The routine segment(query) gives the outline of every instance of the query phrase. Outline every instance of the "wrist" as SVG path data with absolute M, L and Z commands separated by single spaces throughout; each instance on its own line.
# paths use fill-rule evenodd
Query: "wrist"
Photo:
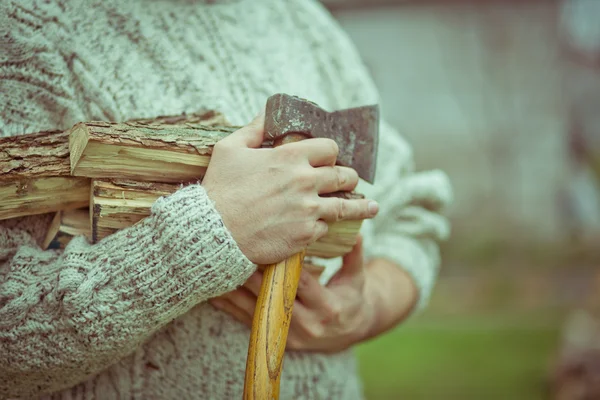
M 365 274 L 365 283 L 363 289 L 363 299 L 362 322 L 358 332 L 359 337 L 357 342 L 362 342 L 368 340 L 377 335 L 377 332 L 381 317 L 379 309 L 382 302 L 381 296 L 377 289 L 377 283 L 373 275 L 367 271 Z
M 364 292 L 365 313 L 370 315 L 365 320 L 365 328 L 362 333 L 362 340 L 368 340 L 391 329 L 407 318 L 415 307 L 418 300 L 418 290 L 413 280 L 407 272 L 399 266 L 386 259 L 374 259 L 367 264 Z

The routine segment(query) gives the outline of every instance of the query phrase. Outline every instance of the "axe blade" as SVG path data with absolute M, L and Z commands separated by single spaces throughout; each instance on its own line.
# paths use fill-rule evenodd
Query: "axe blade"
M 273 140 L 291 133 L 300 133 L 312 138 L 328 138 L 333 140 L 338 144 L 339 150 L 337 164 L 355 169 L 359 177 L 372 184 L 375 178 L 379 129 L 379 105 L 370 105 L 329 112 L 325 111 L 314 103 L 295 96 L 284 94 L 275 94 L 267 100 L 265 115 L 265 135 L 267 139 Z

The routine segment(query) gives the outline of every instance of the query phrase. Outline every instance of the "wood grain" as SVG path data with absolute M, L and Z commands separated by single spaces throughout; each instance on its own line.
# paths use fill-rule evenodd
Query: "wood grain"
M 263 278 L 254 314 L 248 351 L 244 389 L 244 399 L 278 399 L 280 380 L 287 339 L 294 303 L 306 250 L 299 252 L 276 264 L 264 266 Z M 305 140 L 305 136 L 297 133 L 292 133 L 275 140 L 274 147 Z
M 73 237 L 81 235 L 85 236 L 89 240 L 91 237 L 91 231 L 89 213 L 88 207 L 71 210 L 64 210 L 58 211 L 52 221 L 42 245 L 42 249 L 57 249 L 64 248 L 70 241 Z
M 82 177 L 71 176 L 70 131 L 45 131 L 0 139 L 0 219 L 5 219 L 70 209 L 86 206 L 89 202 L 90 193 L 89 186 L 89 180 Z M 228 126 L 229 124 L 222 114 L 211 110 L 202 110 L 197 113 L 136 119 L 116 126 L 134 127 L 140 132 L 176 131 L 190 129 L 194 131 L 211 126 L 219 125 Z M 144 147 L 144 137 L 137 137 L 137 144 Z M 128 143 L 133 140 L 125 134 L 123 140 Z M 177 141 L 176 148 L 186 147 Z M 106 123 L 92 123 L 103 127 Z M 234 129 L 226 127 L 220 130 Z M 145 171 L 147 175 L 152 171 Z
M 292 312 L 305 253 L 302 251 L 279 263 L 266 266 L 253 320 L 247 359 L 244 391 L 243 398 L 247 400 L 271 400 L 279 398 L 280 379 Z
M 148 182 L 140 182 L 125 180 L 106 181 L 93 179 L 90 203 L 91 231 L 92 243 L 96 243 L 102 239 L 119 230 L 130 226 L 150 215 L 150 211 L 153 204 L 159 197 L 174 193 L 180 185 Z
M 64 176 L 42 177 L 30 179 L 21 179 L 14 181 L 0 183 L 0 220 L 30 215 L 41 214 L 83 207 L 87 206 L 89 201 L 90 183 L 89 179 Z
M 208 165 L 213 148 L 216 143 L 239 128 L 223 126 L 210 126 L 205 123 L 187 123 L 178 125 L 152 124 L 141 124 L 136 122 L 120 123 L 89 122 L 76 124 L 71 131 L 69 147 L 70 151 L 71 173 L 75 176 L 84 176 L 92 178 L 112 178 L 154 182 L 190 182 L 202 178 Z

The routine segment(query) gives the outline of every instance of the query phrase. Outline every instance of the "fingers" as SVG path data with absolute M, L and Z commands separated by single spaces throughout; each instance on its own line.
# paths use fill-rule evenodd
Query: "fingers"
M 247 326 L 251 328 L 252 322 L 252 317 L 246 312 L 237 306 L 227 299 L 223 298 L 210 299 L 211 306 L 212 305 L 219 310 L 223 311 L 230 315 L 237 320 Z
M 378 204 L 374 201 L 366 199 L 345 199 L 334 197 L 325 197 L 320 199 L 321 208 L 320 211 L 320 218 L 327 222 L 334 222 L 344 220 L 359 220 L 373 218 L 377 213 L 379 208 Z
M 338 145 L 332 139 L 316 138 L 312 138 L 296 142 L 286 144 L 278 148 L 280 149 L 284 149 L 293 153 L 301 155 L 307 159 L 310 165 L 314 167 L 329 166 L 334 166 L 339 152 Z
M 343 257 L 343 263 L 341 269 L 329 280 L 328 286 L 334 285 L 336 282 L 343 281 L 346 277 L 350 278 L 355 277 L 359 274 L 364 272 L 364 262 L 362 240 L 362 236 L 358 234 L 357 241 L 352 250 Z
M 358 183 L 359 179 L 357 172 L 352 168 L 337 166 L 325 167 L 316 168 L 315 172 L 317 176 L 317 189 L 319 194 L 333 193 L 339 191 L 350 191 L 354 190 Z
M 327 301 L 325 290 L 326 290 L 314 276 L 307 270 L 303 269 L 301 273 L 297 291 L 297 298 L 304 306 L 310 309 L 319 310 Z
M 262 283 L 263 276 L 263 272 L 261 271 L 256 271 L 255 273 L 251 275 L 249 279 L 245 282 L 243 286 L 248 290 L 255 296 L 258 297 Z
M 211 303 L 217 307 L 222 306 L 224 311 L 229 312 L 235 317 L 241 320 L 241 322 L 250 321 L 250 325 L 256 306 L 256 297 L 246 289 L 242 287 L 231 292 L 225 294 L 216 299 L 211 300 Z M 241 316 L 237 315 L 241 312 L 243 313 L 248 317 L 242 321 Z M 232 310 L 233 305 L 238 311 Z M 223 304 L 217 300 L 224 300 Z
M 357 240 L 351 252 L 343 256 L 343 261 L 342 268 L 348 270 L 362 269 L 363 263 L 363 245 L 362 247 L 363 240 L 360 234 L 357 236 Z
M 320 239 L 326 235 L 328 235 L 327 234 L 329 230 L 329 226 L 327 222 L 319 219 L 320 220 L 315 221 L 315 223 L 313 235 L 310 241 L 308 242 L 312 243 Z

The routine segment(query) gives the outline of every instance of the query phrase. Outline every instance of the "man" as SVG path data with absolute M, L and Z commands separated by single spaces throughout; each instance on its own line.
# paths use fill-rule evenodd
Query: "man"
M 226 311 L 243 309 L 247 315 L 237 317 L 248 323 L 260 278 L 254 265 L 279 260 L 325 234 L 323 222 L 336 217 L 367 218 L 363 244 L 356 247 L 326 287 L 304 273 L 298 292 L 281 384 L 281 399 L 360 399 L 362 394 L 351 349 L 354 344 L 384 332 L 426 303 L 439 265 L 437 242 L 448 235 L 448 223 L 439 213 L 452 196 L 446 176 L 438 171 L 414 174 L 410 149 L 387 124 L 383 125 L 376 187 L 359 184 L 355 171 L 333 166 L 338 151 L 332 141 L 312 139 L 270 150 L 256 149 L 262 140 L 263 117 L 259 116 L 217 146 L 202 184 L 191 185 L 157 201 L 146 219 L 91 246 L 82 238 L 73 239 L 63 252 L 43 251 L 36 244 L 50 223 L 49 215 L 0 221 L 0 396 L 5 397 L 105 398 L 226 399 L 241 397 L 249 330 Z M 0 15 L 4 41 L 0 67 L 1 125 L 2 136 L 52 129 L 66 129 L 81 120 L 118 120 L 190 112 L 203 108 L 221 110 L 232 123 L 243 125 L 262 109 L 269 94 L 283 92 L 307 98 L 330 110 L 377 102 L 377 93 L 352 45 L 318 2 L 277 0 L 196 2 L 147 0 L 84 2 L 74 0 L 4 1 Z M 338 202 L 318 195 L 355 188 L 373 200 Z

